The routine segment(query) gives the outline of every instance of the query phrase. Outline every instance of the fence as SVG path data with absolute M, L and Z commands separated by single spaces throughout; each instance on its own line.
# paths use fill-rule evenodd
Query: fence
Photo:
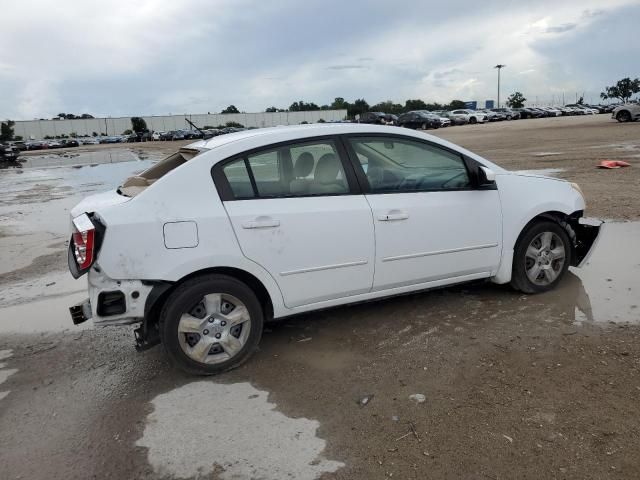
M 239 123 L 246 127 L 268 127 L 273 126 L 299 124 L 303 122 L 316 123 L 321 119 L 328 122 L 343 120 L 347 114 L 347 110 L 324 110 L 320 111 L 223 114 L 191 114 L 160 116 L 147 116 L 143 117 L 149 129 L 153 131 L 166 131 L 192 128 L 184 119 L 187 118 L 199 127 L 224 125 L 228 122 L 234 122 Z M 90 136 L 95 132 L 99 135 L 119 135 L 131 127 L 130 117 L 120 117 L 114 118 L 102 118 L 63 120 L 46 120 L 16 121 L 14 129 L 15 135 L 21 136 L 25 139 L 41 139 L 47 136 L 54 137 L 74 133 L 80 136 Z

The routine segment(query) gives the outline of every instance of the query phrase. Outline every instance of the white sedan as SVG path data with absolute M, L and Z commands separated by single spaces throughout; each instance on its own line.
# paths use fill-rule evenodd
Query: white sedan
M 232 368 L 247 358 L 259 343 L 264 321 L 335 306 L 480 279 L 510 285 L 527 294 L 554 289 L 571 265 L 578 265 L 586 258 L 598 234 L 601 222 L 584 221 L 585 200 L 578 186 L 559 179 L 510 172 L 473 153 L 433 136 L 392 127 L 361 124 L 324 124 L 249 130 L 196 142 L 124 182 L 118 189 L 89 197 L 71 210 L 72 235 L 69 250 L 69 268 L 76 278 L 88 272 L 89 299 L 70 308 L 74 324 L 93 318 L 94 325 L 140 324 L 135 331 L 139 350 L 162 343 L 173 363 L 190 373 L 213 374 Z

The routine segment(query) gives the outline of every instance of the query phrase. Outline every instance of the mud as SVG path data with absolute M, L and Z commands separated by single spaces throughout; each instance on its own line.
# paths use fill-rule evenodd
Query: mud
M 260 348 L 248 363 L 233 371 L 212 379 L 189 378 L 169 367 L 161 347 L 136 354 L 131 327 L 77 329 L 67 318 L 67 305 L 85 296 L 83 282 L 75 283 L 65 271 L 66 253 L 55 253 L 66 242 L 67 211 L 78 197 L 112 184 L 143 164 L 140 160 L 90 167 L 22 168 L 23 174 L 11 169 L 0 172 L 0 289 L 0 477 L 39 479 L 135 478 L 261 478 L 292 478 L 353 479 L 392 478 L 489 478 L 636 479 L 640 474 L 640 417 L 636 414 L 640 391 L 640 223 L 615 221 L 639 216 L 637 155 L 638 124 L 620 125 L 603 116 L 500 123 L 447 129 L 435 131 L 513 170 L 540 171 L 579 182 L 586 193 L 590 214 L 608 219 L 595 252 L 583 269 L 573 269 L 557 290 L 538 296 L 519 295 L 507 287 L 478 283 L 304 315 L 267 325 Z M 594 169 L 599 158 L 629 159 L 633 166 L 612 172 Z M 162 148 L 178 148 L 178 143 L 135 147 L 158 154 Z M 425 395 L 423 404 L 409 399 L 416 394 Z M 99 151 L 103 145 L 76 151 Z

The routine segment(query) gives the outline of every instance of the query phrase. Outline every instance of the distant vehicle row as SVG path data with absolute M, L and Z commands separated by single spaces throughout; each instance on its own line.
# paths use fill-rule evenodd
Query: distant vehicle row
M 467 109 L 460 109 L 449 111 L 441 110 L 435 111 L 419 110 L 407 112 L 398 116 L 381 112 L 367 112 L 359 116 L 358 123 L 390 125 L 416 129 L 420 128 L 424 129 L 437 128 L 455 125 L 471 124 L 534 118 L 567 116 L 572 115 L 591 115 L 601 113 L 609 113 L 614 109 L 615 105 L 604 106 L 600 105 L 595 106 L 578 104 L 571 104 L 564 107 L 527 107 L 519 108 Z

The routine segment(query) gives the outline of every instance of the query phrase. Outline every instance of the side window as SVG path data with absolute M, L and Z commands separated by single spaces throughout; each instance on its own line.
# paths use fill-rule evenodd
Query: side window
M 393 137 L 362 137 L 349 140 L 363 167 L 373 193 L 390 193 L 412 191 L 430 191 L 462 189 L 470 185 L 469 175 L 461 156 L 438 147 L 421 142 Z
M 289 145 L 265 150 L 231 162 L 223 166 L 223 172 L 230 186 L 234 199 L 267 198 L 348 194 L 350 190 L 338 151 L 333 141 L 323 140 Z
M 254 192 L 244 159 L 238 159 L 224 166 L 223 170 L 233 194 L 236 199 L 243 199 L 254 198 L 255 196 Z

